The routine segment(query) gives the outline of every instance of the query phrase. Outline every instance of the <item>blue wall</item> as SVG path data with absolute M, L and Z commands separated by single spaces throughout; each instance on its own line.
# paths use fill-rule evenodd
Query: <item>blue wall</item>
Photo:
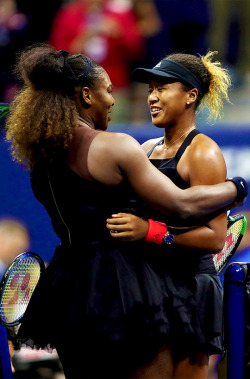
M 55 246 L 59 241 L 52 228 L 49 217 L 42 206 L 36 200 L 31 190 L 29 179 L 29 172 L 24 170 L 20 165 L 12 161 L 9 151 L 9 145 L 0 133 L 0 181 L 1 185 L 0 196 L 0 217 L 7 216 L 15 217 L 25 223 L 30 231 L 32 244 L 31 249 L 42 256 L 45 261 L 50 260 L 54 251 Z M 247 180 L 250 188 L 250 127 L 237 127 L 233 128 L 221 127 L 211 127 L 199 129 L 215 140 L 222 149 L 228 168 L 228 177 L 235 176 L 242 176 Z M 148 124 L 137 126 L 118 125 L 120 126 L 110 126 L 110 131 L 114 131 L 125 132 L 135 137 L 141 143 L 150 138 L 154 138 L 162 135 L 162 131 Z M 244 206 L 238 209 L 241 213 L 246 208 L 250 209 L 250 196 Z

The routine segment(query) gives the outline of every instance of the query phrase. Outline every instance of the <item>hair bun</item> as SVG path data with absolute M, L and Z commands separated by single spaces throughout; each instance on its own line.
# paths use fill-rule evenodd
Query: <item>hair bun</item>
M 33 85 L 37 90 L 54 91 L 61 91 L 65 85 L 64 74 L 63 68 L 64 62 L 63 56 L 54 50 L 53 47 L 47 45 L 43 46 L 31 47 L 22 52 L 19 58 L 17 66 L 17 73 L 19 77 L 23 80 L 26 85 Z

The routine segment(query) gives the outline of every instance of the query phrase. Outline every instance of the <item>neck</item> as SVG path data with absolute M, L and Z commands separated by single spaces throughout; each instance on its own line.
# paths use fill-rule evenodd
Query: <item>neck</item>
M 175 147 L 182 142 L 191 131 L 197 127 L 195 126 L 197 125 L 193 124 L 177 130 L 171 129 L 165 130 L 164 143 L 164 149 L 165 151 L 172 146 L 176 146 Z
M 79 121 L 79 125 L 82 126 L 88 127 L 92 129 L 95 129 L 95 127 L 92 120 L 89 116 L 78 116 Z
M 193 126 L 197 125 L 196 124 L 196 120 L 194 119 L 195 120 L 191 120 L 188 122 L 182 122 L 177 124 L 167 125 L 169 126 L 165 127 L 164 134 L 167 140 L 170 140 L 176 138 L 180 135 L 185 132 Z

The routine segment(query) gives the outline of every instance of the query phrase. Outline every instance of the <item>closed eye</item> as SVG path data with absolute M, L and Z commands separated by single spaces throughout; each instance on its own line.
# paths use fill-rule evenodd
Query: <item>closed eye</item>
M 107 91 L 110 95 L 113 91 L 113 86 L 114 85 L 110 84 L 107 89 Z
M 161 92 L 167 88 L 162 87 L 159 87 L 155 88 L 155 89 L 157 92 Z M 148 94 L 152 94 L 154 90 L 154 89 L 150 88 L 149 87 Z

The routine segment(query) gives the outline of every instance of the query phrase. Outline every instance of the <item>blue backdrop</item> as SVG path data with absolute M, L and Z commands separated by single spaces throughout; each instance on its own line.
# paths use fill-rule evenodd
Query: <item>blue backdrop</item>
M 53 230 L 48 216 L 43 207 L 35 198 L 31 190 L 29 179 L 29 172 L 24 170 L 20 165 L 12 161 L 9 150 L 9 145 L 4 139 L 4 135 L 0 133 L 0 181 L 1 185 L 0 198 L 0 217 L 9 216 L 14 217 L 22 221 L 29 229 L 31 236 L 31 250 L 39 254 L 45 261 L 49 261 L 53 254 L 55 246 L 59 241 Z M 247 181 L 250 188 L 250 126 L 246 126 L 238 127 L 236 124 L 234 128 L 220 127 L 202 127 L 199 129 L 215 140 L 221 148 L 227 164 L 228 170 L 228 177 L 240 175 L 244 177 Z M 133 126 L 124 125 L 110 126 L 110 131 L 116 131 L 128 133 L 136 138 L 141 143 L 150 138 L 154 138 L 158 136 L 162 136 L 162 131 L 149 124 Z M 242 212 L 245 209 L 250 209 L 250 195 L 245 205 L 238 209 Z

